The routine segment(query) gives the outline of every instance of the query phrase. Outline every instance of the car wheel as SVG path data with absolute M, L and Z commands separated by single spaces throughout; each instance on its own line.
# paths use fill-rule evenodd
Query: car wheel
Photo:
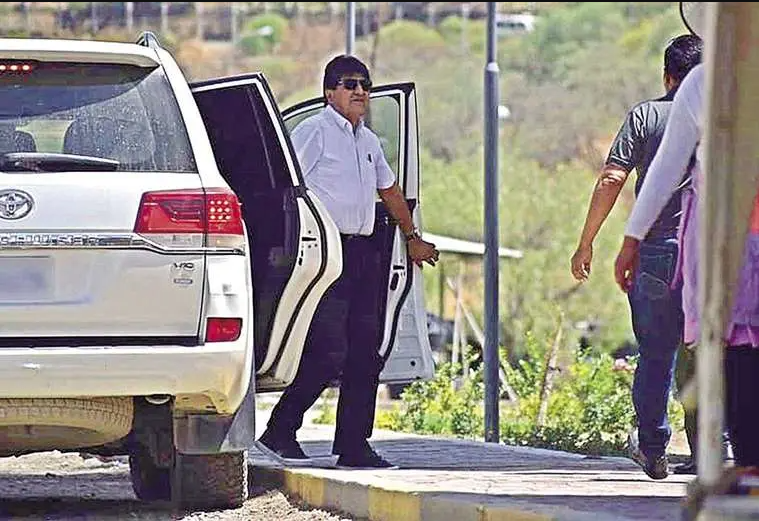
M 246 451 L 202 455 L 191 455 L 176 453 L 172 487 L 174 496 L 173 501 L 183 508 L 189 507 L 203 509 L 227 509 L 240 507 L 248 497 L 248 465 Z
M 134 492 L 138 499 L 145 501 L 169 501 L 171 498 L 171 469 L 158 467 L 149 452 L 145 447 L 140 446 L 129 455 L 129 462 L 132 487 Z
M 105 444 L 122 438 L 130 432 L 133 419 L 133 402 L 131 397 L 85 397 L 48 399 L 36 398 L 14 398 L 0 399 L 0 452 L 12 453 L 16 450 L 32 451 L 65 450 L 77 449 Z

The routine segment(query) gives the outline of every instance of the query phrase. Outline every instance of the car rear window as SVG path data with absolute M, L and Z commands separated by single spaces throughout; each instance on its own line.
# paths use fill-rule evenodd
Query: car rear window
M 0 154 L 11 152 L 36 152 L 87 156 L 119 161 L 119 171 L 197 172 L 193 154 L 178 106 L 165 74 L 160 67 L 148 68 L 125 64 L 40 62 L 4 62 L 0 59 Z

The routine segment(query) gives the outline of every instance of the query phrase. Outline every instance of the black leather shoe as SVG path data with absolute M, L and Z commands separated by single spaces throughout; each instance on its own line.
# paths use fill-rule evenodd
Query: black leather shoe
M 273 459 L 284 464 L 310 465 L 311 461 L 294 438 L 282 437 L 277 437 L 265 432 L 258 440 L 257 445 L 260 450 Z
M 363 451 L 352 453 L 341 454 L 338 459 L 336 464 L 337 468 L 346 469 L 382 469 L 389 470 L 398 468 L 399 467 L 387 461 L 370 447 L 366 447 Z
M 673 474 L 690 474 L 694 475 L 698 473 L 697 471 L 697 467 L 696 463 L 694 459 L 690 459 L 690 460 L 684 463 L 677 465 L 673 468 Z

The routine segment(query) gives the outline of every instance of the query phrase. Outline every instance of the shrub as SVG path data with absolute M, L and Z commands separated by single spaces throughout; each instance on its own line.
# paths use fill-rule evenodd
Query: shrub
M 396 48 L 405 49 L 405 53 L 411 50 L 417 52 L 422 49 L 441 48 L 445 46 L 443 38 L 436 30 L 428 27 L 422 23 L 404 20 L 398 20 L 388 24 L 381 28 L 379 37 L 382 47 L 389 46 Z
M 481 373 L 477 371 L 467 379 L 461 382 L 458 390 L 452 382 L 458 379 L 458 366 L 448 363 L 440 365 L 433 380 L 423 382 L 414 382 L 403 393 L 401 406 L 377 415 L 377 427 L 386 429 L 424 434 L 451 434 L 464 437 L 481 436 L 483 431 L 483 414 L 482 403 L 484 394 Z
M 591 455 L 624 455 L 627 434 L 634 422 L 634 410 L 631 398 L 633 372 L 614 370 L 614 360 L 607 353 L 590 353 L 576 358 L 568 362 L 554 382 L 553 390 L 548 397 L 547 412 L 541 425 L 537 420 L 546 368 L 545 349 L 540 340 L 528 334 L 526 341 L 526 355 L 512 368 L 506 367 L 507 380 L 519 397 L 517 403 L 501 403 L 500 422 L 501 441 L 511 445 L 539 447 Z M 460 380 L 458 368 L 448 363 L 441 365 L 431 381 L 414 383 L 402 394 L 401 403 L 392 410 L 378 414 L 376 425 L 380 428 L 424 434 L 448 434 L 462 437 L 481 438 L 483 434 L 483 400 L 484 392 L 481 369 L 474 370 L 470 377 L 458 386 L 454 383 Z M 671 400 L 670 413 L 673 429 L 682 428 L 681 407 Z
M 267 53 L 271 53 L 275 46 L 282 41 L 288 27 L 288 23 L 287 19 L 277 14 L 265 14 L 251 19 L 244 27 L 241 33 L 239 45 L 245 54 L 252 55 L 258 55 Z
M 634 411 L 631 399 L 632 374 L 626 371 L 614 371 L 612 356 L 602 353 L 576 360 L 565 369 L 548 399 L 548 410 L 544 424 L 538 425 L 537 416 L 540 400 L 540 390 L 544 365 L 525 360 L 512 370 L 507 370 L 507 374 L 516 388 L 529 394 L 522 395 L 516 406 L 504 408 L 501 421 L 501 436 L 504 443 L 556 449 L 586 454 L 622 454 L 625 448 L 626 436 L 634 420 Z

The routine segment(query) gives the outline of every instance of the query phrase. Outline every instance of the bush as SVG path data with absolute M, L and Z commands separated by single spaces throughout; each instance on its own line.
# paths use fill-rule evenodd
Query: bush
M 239 45 L 245 54 L 252 55 L 259 55 L 272 52 L 275 46 L 281 42 L 288 27 L 288 23 L 287 19 L 277 14 L 265 14 L 251 19 L 244 27 L 241 33 Z
M 541 390 L 546 372 L 545 346 L 537 339 L 528 334 L 526 356 L 512 368 L 506 367 L 507 379 L 519 397 L 516 404 L 502 403 L 500 411 L 500 425 L 501 439 L 505 444 L 546 448 L 590 455 L 621 455 L 625 453 L 627 433 L 634 423 L 634 410 L 631 397 L 633 372 L 615 370 L 612 357 L 604 353 L 592 353 L 569 361 L 555 380 L 553 390 L 549 395 L 547 413 L 541 426 L 538 422 Z M 401 404 L 391 411 L 378 413 L 376 425 L 380 428 L 424 434 L 445 434 L 474 438 L 483 437 L 483 400 L 484 392 L 481 369 L 476 370 L 457 390 L 455 383 L 459 378 L 458 367 L 443 363 L 432 381 L 413 383 L 402 395 Z M 681 407 L 671 400 L 670 413 L 673 429 L 682 428 Z
M 379 40 L 383 47 L 388 46 L 403 49 L 408 53 L 410 49 L 417 52 L 423 49 L 442 48 L 445 44 L 442 36 L 434 29 L 428 27 L 422 23 L 404 20 L 398 20 L 385 25 L 380 29 Z
M 634 421 L 634 411 L 631 398 L 632 374 L 625 371 L 614 371 L 612 358 L 608 354 L 603 353 L 576 360 L 565 369 L 548 400 L 548 411 L 543 425 L 538 425 L 537 418 L 544 365 L 529 359 L 520 363 L 516 369 L 506 371 L 513 385 L 524 393 L 516 406 L 504 408 L 501 423 L 501 438 L 506 444 L 525 445 L 596 455 L 623 454 L 625 448 L 626 436 Z
M 402 394 L 402 405 L 390 411 L 384 411 L 377 415 L 376 427 L 390 430 L 428 434 L 451 434 L 464 437 L 483 436 L 483 411 L 482 406 L 484 390 L 480 372 L 475 372 L 456 389 L 452 383 L 459 373 L 458 367 L 450 363 L 440 364 L 433 380 L 423 382 L 414 382 Z
M 464 41 L 467 45 L 466 51 L 474 53 L 478 55 L 484 55 L 486 44 L 487 28 L 485 24 L 482 20 L 465 20 L 458 16 L 448 16 L 438 25 L 438 30 L 449 45 L 454 46 L 460 46 Z

